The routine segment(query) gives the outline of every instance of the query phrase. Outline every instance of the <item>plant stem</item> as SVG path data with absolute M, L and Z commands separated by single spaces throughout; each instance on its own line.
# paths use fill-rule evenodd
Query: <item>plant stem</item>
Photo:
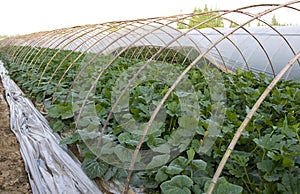
M 173 125 L 172 129 L 176 127 L 177 118 L 175 117 L 173 121 Z
M 247 180 L 250 186 L 251 184 L 251 183 L 247 170 L 245 166 L 244 167 L 243 166 L 244 170 Z M 251 191 L 250 193 L 252 193 Z
M 297 132 L 296 133 L 297 138 L 298 140 L 299 145 L 300 143 L 300 138 Z
M 251 190 L 250 189 L 247 184 L 247 183 L 244 179 L 243 177 L 242 180 L 246 187 L 248 191 L 248 192 L 252 194 Z
M 172 127 L 173 119 L 175 117 L 171 117 L 169 127 L 169 131 L 171 132 L 172 131 Z
M 267 150 L 263 149 L 263 153 L 262 160 L 263 161 L 265 157 L 266 151 Z

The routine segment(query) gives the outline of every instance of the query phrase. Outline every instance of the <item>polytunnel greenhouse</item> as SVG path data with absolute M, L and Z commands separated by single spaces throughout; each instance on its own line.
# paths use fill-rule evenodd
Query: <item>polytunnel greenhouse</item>
M 0 74 L 10 112 L 10 128 L 17 137 L 30 184 L 32 193 L 251 193 L 300 193 L 300 62 L 300 25 L 273 26 L 264 19 L 282 9 L 300 15 L 300 1 L 292 1 L 284 4 L 270 4 L 252 5 L 233 10 L 223 10 L 163 17 L 110 22 L 98 24 L 78 26 L 5 38 L 0 41 Z M 211 22 L 217 19 L 233 23 L 235 26 L 219 28 L 211 26 Z M 207 20 L 200 22 L 194 19 L 204 14 L 211 14 Z M 240 24 L 231 19 L 232 13 L 244 19 Z M 249 27 L 251 22 L 260 22 L 261 26 Z

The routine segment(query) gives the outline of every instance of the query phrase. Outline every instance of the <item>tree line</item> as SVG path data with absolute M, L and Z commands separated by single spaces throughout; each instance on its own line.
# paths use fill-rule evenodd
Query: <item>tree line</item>
M 7 37 L 6 35 L 0 35 L 0 39 L 3 39 Z
M 198 29 L 209 27 L 224 27 L 224 23 L 222 18 L 217 16 L 220 14 L 217 10 L 208 9 L 207 3 L 206 5 L 205 3 L 204 9 L 198 8 L 194 8 L 193 13 L 191 17 L 188 21 L 184 20 L 179 20 L 177 24 L 177 28 L 180 29 L 186 29 L 191 28 L 197 26 Z M 274 14 L 271 20 L 271 21 L 270 25 L 275 26 L 285 26 L 290 25 L 292 24 L 279 23 Z M 239 24 L 235 22 L 230 22 L 229 28 L 230 27 L 237 27 Z M 258 20 L 257 26 L 262 26 L 263 24 L 259 21 Z M 250 26 L 250 23 L 247 25 Z

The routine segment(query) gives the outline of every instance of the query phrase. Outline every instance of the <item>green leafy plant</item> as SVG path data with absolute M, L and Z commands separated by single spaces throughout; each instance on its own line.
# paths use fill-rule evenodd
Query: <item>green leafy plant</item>
M 142 145 L 142 149 L 151 149 L 161 154 L 153 157 L 148 161 L 146 170 L 133 172 L 131 186 L 143 187 L 146 192 L 179 193 L 202 193 L 206 191 L 210 181 L 236 130 L 244 119 L 247 113 L 270 82 L 263 74 L 255 75 L 251 72 L 245 72 L 238 69 L 235 75 L 223 74 L 227 101 L 226 106 L 225 119 L 214 144 L 210 151 L 201 155 L 198 152 L 209 132 L 210 118 L 213 108 L 209 89 L 205 77 L 200 70 L 195 68 L 188 73 L 187 77 L 191 82 L 197 94 L 199 110 L 199 122 L 182 115 L 179 97 L 186 94 L 173 92 L 164 105 L 165 114 L 165 121 L 155 132 L 147 135 Z M 140 54 L 133 58 L 135 51 L 133 47 L 117 58 L 101 77 L 97 83 L 93 97 L 94 106 L 87 106 L 86 111 L 95 111 L 98 119 L 84 115 L 76 125 L 73 112 L 79 110 L 80 106 L 72 103 L 69 89 L 82 67 L 81 63 L 85 56 L 81 53 L 68 51 L 59 51 L 54 49 L 34 48 L 24 48 L 31 51 L 31 55 L 21 65 L 9 61 L 6 57 L 5 64 L 9 71 L 10 75 L 29 96 L 39 104 L 43 103 L 48 111 L 47 117 L 53 130 L 63 136 L 62 144 L 75 144 L 79 146 L 84 159 L 82 165 L 88 175 L 92 178 L 100 177 L 106 180 L 116 179 L 123 180 L 128 176 L 126 170 L 109 165 L 95 155 L 91 149 L 100 149 L 87 147 L 76 127 L 90 129 L 89 140 L 94 141 L 99 137 L 98 132 L 93 130 L 98 124 L 107 125 L 105 135 L 109 136 L 115 144 L 106 144 L 98 151 L 106 154 L 118 160 L 129 163 L 131 159 L 122 148 L 135 149 L 141 136 L 124 130 L 133 126 L 129 122 L 120 126 L 115 117 L 110 118 L 107 124 L 106 120 L 112 106 L 112 89 L 121 74 L 133 65 L 148 59 L 157 48 L 143 50 Z M 243 133 L 227 163 L 215 188 L 215 193 L 296 193 L 300 190 L 299 185 L 300 175 L 300 93 L 299 82 L 281 80 L 262 104 Z M 170 86 L 158 80 L 153 79 L 138 85 L 129 91 L 129 113 L 136 122 L 148 122 L 154 108 L 148 104 L 154 105 L 159 102 Z M 198 122 L 194 137 L 176 158 L 170 160 L 169 156 L 172 150 L 167 146 L 163 146 L 180 126 L 190 128 L 194 122 Z M 168 60 L 178 72 L 182 72 L 184 68 L 183 64 L 190 62 L 173 50 L 165 50 L 163 55 L 156 58 L 158 62 Z M 101 55 L 96 57 L 94 64 L 86 67 L 86 74 L 82 73 L 81 77 L 88 78 L 103 67 L 97 66 L 111 60 L 114 56 L 105 56 Z M 82 88 L 88 87 L 87 82 L 81 81 Z M 86 95 L 82 92 L 73 95 Z M 172 55 L 178 56 L 173 60 Z M 92 54 L 88 59 L 96 56 Z

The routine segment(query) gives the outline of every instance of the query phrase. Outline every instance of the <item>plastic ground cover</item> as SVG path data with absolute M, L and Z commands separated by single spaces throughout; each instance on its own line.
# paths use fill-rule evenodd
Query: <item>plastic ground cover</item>
M 87 176 L 81 168 L 80 163 L 66 148 L 59 144 L 60 138 L 57 134 L 53 133 L 46 120 L 43 116 L 34 106 L 15 83 L 7 74 L 7 71 L 4 67 L 2 62 L 0 60 L 0 74 L 4 89 L 5 87 L 6 98 L 10 108 L 10 125 L 20 144 L 20 149 L 31 186 L 33 194 L 52 193 L 70 193 L 74 194 L 79 193 L 87 193 L 91 194 L 96 193 L 101 193 L 96 184 L 91 180 Z

